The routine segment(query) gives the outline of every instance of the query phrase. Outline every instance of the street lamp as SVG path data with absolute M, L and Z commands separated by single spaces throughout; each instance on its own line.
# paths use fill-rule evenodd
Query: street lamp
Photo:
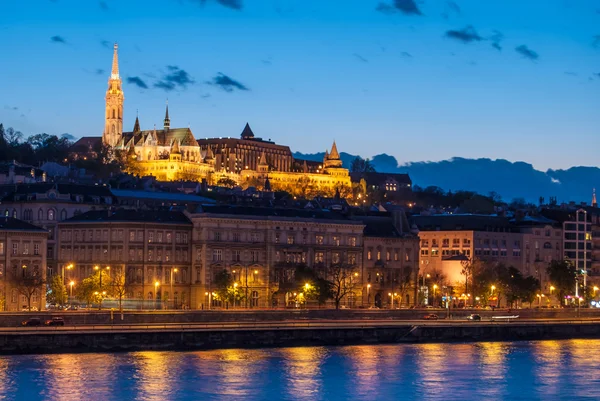
M 433 304 L 435 304 L 435 300 L 436 290 L 438 288 L 437 284 L 434 284 L 432 288 L 433 288 Z
M 73 287 L 75 283 L 74 281 L 70 281 L 69 285 L 70 287 L 70 298 L 72 298 L 73 294 L 72 295 L 73 289 Z
M 493 294 L 495 289 L 496 289 L 495 285 L 492 285 L 491 288 L 491 298 L 493 298 Z
M 391 302 L 391 309 L 393 309 L 393 303 L 394 301 L 392 293 L 388 293 L 388 296 L 390 296 Z
M 178 271 L 178 269 L 176 268 L 172 268 L 170 274 L 170 297 L 174 296 L 173 295 L 173 273 L 177 273 Z M 173 305 L 174 307 L 175 309 L 175 305 Z
M 157 309 L 156 306 L 157 306 L 156 302 L 158 301 L 156 301 L 158 298 L 158 292 L 157 294 L 158 288 L 160 284 L 158 281 L 155 281 L 154 285 L 155 289 L 155 309 Z
M 234 288 L 234 293 L 233 304 L 234 309 L 236 305 L 236 301 L 237 291 L 238 283 L 237 282 L 233 284 Z
M 367 298 L 368 304 L 370 307 L 370 292 L 371 284 L 367 284 Z

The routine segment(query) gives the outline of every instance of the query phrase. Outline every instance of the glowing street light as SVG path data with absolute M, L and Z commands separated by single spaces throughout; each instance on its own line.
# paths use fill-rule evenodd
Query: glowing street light
M 74 281 L 70 281 L 69 285 L 70 287 L 70 298 L 72 298 L 73 294 L 72 295 L 73 289 L 73 287 L 75 283 Z

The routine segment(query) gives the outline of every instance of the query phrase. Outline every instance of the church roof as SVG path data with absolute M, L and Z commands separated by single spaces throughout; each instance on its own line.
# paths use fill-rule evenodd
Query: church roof
M 336 143 L 334 140 L 331 151 L 329 155 L 329 159 L 340 159 L 340 156 L 337 149 Z
M 124 132 L 123 135 L 124 143 L 126 144 L 135 136 L 134 143 L 141 145 L 148 135 L 156 133 L 157 144 L 160 146 L 171 146 L 177 140 L 181 146 L 199 146 L 190 129 L 191 128 L 172 128 L 174 129 L 162 130 L 144 130 L 139 133 L 129 132 Z
M 241 134 L 241 138 L 243 139 L 254 138 L 254 134 L 250 127 L 248 123 L 247 122 Z

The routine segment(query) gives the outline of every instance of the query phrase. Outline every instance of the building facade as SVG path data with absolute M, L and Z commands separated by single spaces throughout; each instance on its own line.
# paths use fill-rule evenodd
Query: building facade
M 44 252 L 47 258 L 46 268 L 48 277 L 58 273 L 57 232 L 57 227 L 60 222 L 90 210 L 102 210 L 113 206 L 115 198 L 108 187 L 71 184 L 37 183 L 0 186 L 0 200 L 2 204 L 0 210 L 3 215 L 22 220 L 46 230 L 48 234 L 47 248 Z
M 216 305 L 210 298 L 215 289 L 215 275 L 224 270 L 228 271 L 244 293 L 244 307 L 286 307 L 295 306 L 297 301 L 293 286 L 294 272 L 299 265 L 319 270 L 334 264 L 346 264 L 353 272 L 358 273 L 356 280 L 362 283 L 364 274 L 362 264 L 363 224 L 330 212 L 307 211 L 292 209 L 282 209 L 218 206 L 205 206 L 197 213 L 188 214 L 194 226 L 193 248 L 194 262 L 193 268 L 200 284 L 191 300 L 197 305 Z M 355 306 L 362 301 L 362 285 L 356 284 L 353 295 L 345 298 L 342 304 Z
M 60 222 L 58 229 L 58 261 L 60 270 L 64 272 L 67 282 L 74 281 L 74 287 L 97 272 L 96 266 L 111 274 L 125 274 L 126 298 L 132 301 L 132 307 L 153 308 L 159 301 L 176 308 L 188 308 L 190 304 L 190 293 L 195 283 L 191 267 L 191 252 L 192 224 L 182 212 L 156 211 L 133 211 L 121 209 L 116 211 L 90 211 Z
M 364 273 L 363 284 L 365 288 L 363 292 L 368 307 L 383 308 L 396 308 L 412 306 L 418 304 L 417 284 L 419 273 L 419 236 L 401 230 L 402 225 L 394 224 L 394 217 L 382 216 L 358 216 L 355 218 L 365 223 L 363 253 Z
M 1 311 L 16 311 L 27 310 L 30 305 L 33 310 L 44 310 L 46 302 L 45 298 L 46 292 L 45 284 L 46 278 L 46 252 L 48 231 L 14 218 L 5 216 L 0 218 L 0 295 Z M 37 280 L 23 280 L 35 276 Z M 30 300 L 26 294 L 31 295 Z M 35 285 L 37 281 L 40 285 Z

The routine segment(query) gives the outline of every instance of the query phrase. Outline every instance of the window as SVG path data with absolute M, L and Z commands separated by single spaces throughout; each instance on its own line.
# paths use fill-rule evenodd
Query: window
M 443 239 L 442 242 L 442 247 L 449 247 L 449 239 Z
M 369 249 L 367 252 L 367 260 L 372 260 L 372 250 Z
M 135 231 L 131 230 L 130 229 L 129 236 L 129 241 L 131 242 L 135 241 Z
M 470 246 L 471 244 L 471 240 L 466 238 L 464 238 L 463 241 L 463 246 Z
M 421 241 L 421 247 L 427 247 L 429 246 L 429 242 L 428 239 L 424 239 L 422 240 Z
M 295 240 L 294 236 L 292 234 L 288 234 L 287 239 L 287 243 L 291 245 L 292 244 L 294 244 L 294 240 Z
M 280 241 L 280 233 L 278 232 L 276 233 L 275 234 L 274 239 L 275 243 L 279 243 Z
M 0 255 L 4 255 L 4 242 L 0 242 Z
M 333 236 L 333 245 L 338 246 L 340 245 L 340 237 L 338 236 Z
M 23 246 L 23 253 L 24 255 L 28 255 L 29 253 L 29 245 L 28 243 L 24 243 Z
M 55 211 L 52 209 L 48 209 L 47 214 L 47 220 L 52 221 L 55 219 Z
M 232 238 L 233 242 L 240 242 L 240 233 L 238 232 L 234 232 Z
M 176 235 L 176 243 L 181 243 L 181 233 L 177 232 Z
M 166 250 L 165 253 L 165 261 L 171 261 L 171 252 L 170 250 Z
M 151 243 L 154 241 L 154 232 L 149 232 L 148 235 L 148 242 Z
M 436 247 L 438 246 L 437 239 L 432 239 L 432 247 Z
M 453 241 L 452 246 L 455 247 L 459 247 L 460 245 L 460 239 L 458 238 L 454 238 Z
M 388 251 L 386 251 L 386 261 L 390 261 L 391 259 L 391 253 L 388 249 Z
M 381 261 L 381 251 L 378 250 L 377 253 L 377 261 Z
M 39 255 L 39 249 L 40 251 L 39 245 L 40 244 L 34 244 L 34 255 Z
M 323 235 L 317 235 L 316 234 L 315 239 L 316 244 L 321 245 L 324 243 L 324 239 Z
M 130 261 L 134 261 L 135 259 L 135 250 L 130 248 L 129 251 L 129 259 Z
M 151 249 L 149 249 L 147 254 L 148 256 L 148 261 L 153 261 L 153 250 Z
M 171 243 L 172 241 L 172 234 L 169 232 L 167 232 L 166 235 L 166 241 L 167 243 Z
M 439 256 L 439 250 L 437 249 L 432 249 L 431 251 L 431 255 L 432 257 L 436 257 Z
M 220 249 L 214 249 L 212 252 L 212 260 L 216 262 L 221 261 L 222 261 L 222 250 Z
M 428 256 L 429 252 L 427 249 L 421 249 L 421 256 Z
M 144 232 L 140 230 L 138 230 L 137 233 L 137 241 L 139 242 L 143 242 Z
M 356 246 L 356 237 L 352 236 L 348 238 L 348 241 L 349 245 L 353 247 Z
M 250 251 L 250 261 L 253 262 L 259 262 L 259 252 L 257 251 Z
M 201 248 L 196 248 L 196 260 L 200 261 L 201 260 L 202 250 Z
M 356 262 L 357 258 L 355 253 L 349 253 L 348 256 L 348 263 L 349 265 L 353 265 L 357 263 Z
M 163 241 L 163 233 L 161 232 L 157 232 L 157 242 L 162 243 Z
M 13 243 L 12 246 L 12 255 L 17 255 L 18 253 L 19 244 L 17 243 Z
M 221 241 L 221 232 L 217 231 L 216 230 L 213 234 L 213 237 L 214 241 Z
M 322 252 L 315 252 L 315 263 L 323 263 L 324 261 L 324 253 Z
M 239 250 L 234 250 L 233 253 L 233 261 L 238 262 L 242 261 L 241 260 L 241 251 Z
M 250 235 L 250 241 L 253 242 L 258 242 L 259 240 L 259 238 L 258 233 L 254 232 L 253 231 Z
M 519 250 L 513 250 L 513 257 L 520 257 L 521 255 L 521 251 Z
M 336 264 L 340 263 L 340 253 L 336 252 L 335 251 L 332 255 L 332 263 Z

